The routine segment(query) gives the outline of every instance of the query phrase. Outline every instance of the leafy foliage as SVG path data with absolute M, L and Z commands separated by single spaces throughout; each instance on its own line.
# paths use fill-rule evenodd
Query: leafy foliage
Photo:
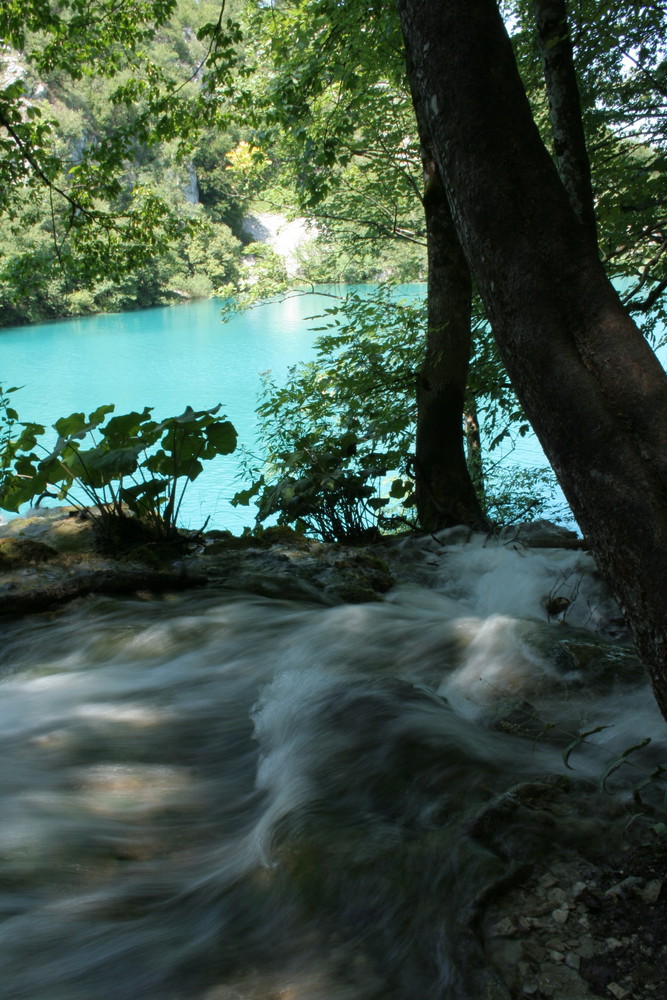
M 263 476 L 249 489 L 237 494 L 233 502 L 242 504 L 258 493 L 258 523 L 277 514 L 279 524 L 294 524 L 298 530 L 313 530 L 323 541 L 353 543 L 371 540 L 377 535 L 381 509 L 389 503 L 389 499 L 378 495 L 381 489 L 379 483 L 387 470 L 382 467 L 373 467 L 370 461 L 383 457 L 366 453 L 361 461 L 354 462 L 356 469 L 351 468 L 350 460 L 356 449 L 355 434 L 348 433 L 336 440 L 329 438 L 326 442 L 309 434 L 292 442 L 295 450 L 275 455 L 282 474 L 269 484 Z
M 664 41 L 667 30 L 667 10 L 662 2 L 608 4 L 605 0 L 583 0 L 568 8 L 587 144 L 592 168 L 600 249 L 607 272 L 621 289 L 624 302 L 648 335 L 667 318 L 664 293 L 667 286 L 667 183 L 665 129 L 667 122 L 667 64 Z M 535 117 L 547 145 L 552 144 L 536 37 L 532 0 L 508 0 L 502 5 L 514 26 L 513 41 Z
M 259 507 L 258 522 L 276 516 L 280 524 L 295 524 L 329 541 L 358 540 L 380 530 L 390 530 L 415 524 L 411 455 L 414 451 L 416 414 L 415 381 L 424 353 L 425 303 L 420 299 L 404 300 L 395 288 L 383 285 L 373 292 L 367 289 L 344 296 L 313 321 L 317 323 L 316 360 L 293 367 L 283 386 L 266 377 L 259 406 L 260 442 L 264 463 L 245 453 L 244 475 L 253 485 L 236 493 L 235 504 L 247 505 L 254 497 Z M 554 499 L 556 481 L 548 469 L 527 470 L 511 465 L 511 453 L 508 461 L 488 462 L 484 471 L 483 502 L 490 520 L 500 525 L 564 513 Z M 473 378 L 480 410 L 486 413 L 489 426 L 497 428 L 490 450 L 511 435 L 511 426 L 521 412 L 515 397 L 498 377 L 498 362 L 483 352 L 473 364 Z
M 522 522 L 544 519 L 560 523 L 570 521 L 571 515 L 559 491 L 557 481 L 550 467 L 527 468 L 513 463 L 511 451 L 506 458 L 494 462 L 491 454 L 484 470 L 483 498 L 485 513 L 492 524 L 502 527 Z
M 11 404 L 10 395 L 18 390 L 18 386 L 5 389 L 0 383 L 0 492 L 4 489 L 9 473 L 9 469 L 11 462 L 11 445 L 14 426 L 18 420 L 18 413 Z
M 239 142 L 238 129 L 225 136 L 224 82 L 235 69 L 240 35 L 235 20 L 223 14 L 217 0 L 145 0 L 129 6 L 105 0 L 96 5 L 70 0 L 56 5 L 38 2 L 25 5 L 8 0 L 0 12 L 0 104 L 0 292 L 2 323 L 17 323 L 73 314 L 157 304 L 185 295 L 204 294 L 233 279 L 242 245 L 231 237 L 226 218 L 208 216 L 191 192 L 197 144 L 206 142 L 214 122 L 226 151 Z M 196 245 L 212 237 L 225 243 L 225 267 L 203 265 L 193 274 Z M 233 202 L 235 193 L 229 187 L 225 197 Z
M 253 144 L 275 160 L 279 184 L 263 193 L 267 206 L 283 211 L 286 204 L 316 223 L 317 239 L 301 266 L 304 279 L 314 281 L 413 280 L 424 277 L 426 266 L 424 222 L 421 204 L 422 169 L 411 101 L 405 85 L 400 30 L 396 13 L 391 6 L 351 1 L 339 6 L 327 0 L 301 1 L 278 5 L 247 5 L 244 22 L 246 36 L 252 39 L 256 63 L 245 113 L 253 128 Z
M 326 541 L 359 541 L 410 516 L 412 485 L 407 469 L 407 457 L 411 451 L 415 417 L 414 384 L 422 346 L 423 304 L 401 300 L 388 288 L 381 289 L 374 297 L 352 292 L 321 315 L 316 361 L 292 368 L 288 382 L 281 387 L 266 379 L 259 409 L 262 448 L 267 458 L 264 467 L 247 458 L 246 473 L 255 477 L 252 487 L 237 494 L 235 502 L 245 504 L 258 495 L 259 521 L 277 515 L 280 524 L 294 523 L 314 531 Z
M 201 462 L 234 452 L 236 445 L 236 432 L 229 420 L 218 418 L 219 405 L 199 412 L 189 407 L 180 415 L 159 421 L 152 420 L 150 407 L 117 416 L 108 416 L 115 410 L 113 405 L 100 406 L 86 418 L 83 413 L 74 413 L 52 425 L 58 436 L 51 451 L 38 441 L 46 432 L 42 425 L 22 421 L 20 435 L 5 444 L 5 455 L 14 468 L 6 473 L 0 489 L 0 506 L 15 512 L 22 505 L 48 495 L 81 507 L 92 506 L 102 538 L 110 542 L 125 537 L 176 538 L 179 513 L 186 487 L 204 470 Z

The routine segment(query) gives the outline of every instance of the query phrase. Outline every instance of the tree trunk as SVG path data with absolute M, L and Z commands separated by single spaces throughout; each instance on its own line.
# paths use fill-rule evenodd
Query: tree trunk
M 476 529 L 488 529 L 488 524 L 480 506 L 467 466 L 464 448 L 463 415 L 471 347 L 471 310 L 472 288 L 469 268 L 458 239 L 442 182 L 435 161 L 422 140 L 425 181 L 424 204 L 427 232 L 428 260 L 428 320 L 426 357 L 417 379 L 416 496 L 419 524 L 427 531 L 460 524 Z
M 567 15 L 566 0 L 533 0 L 549 106 L 556 159 L 559 174 L 573 209 L 594 244 L 597 245 L 597 228 L 590 165 L 583 126 L 579 92 Z
M 660 707 L 667 716 L 667 376 L 616 295 L 585 230 L 574 213 L 554 165 L 538 134 L 519 76 L 509 39 L 494 0 L 398 0 L 406 45 L 411 86 L 428 114 L 429 132 L 462 245 L 485 305 L 510 378 L 602 571 L 625 611 L 640 653 L 649 670 Z
M 476 402 L 474 398 L 468 400 L 464 415 L 466 450 L 466 465 L 476 493 L 482 504 L 485 491 L 479 420 Z

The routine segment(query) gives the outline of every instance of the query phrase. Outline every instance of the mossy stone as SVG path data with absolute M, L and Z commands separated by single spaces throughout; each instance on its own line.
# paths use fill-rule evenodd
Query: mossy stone
M 55 549 L 44 543 L 28 538 L 5 537 L 0 539 L 0 570 L 6 571 L 29 565 L 44 563 L 55 557 L 57 553 Z

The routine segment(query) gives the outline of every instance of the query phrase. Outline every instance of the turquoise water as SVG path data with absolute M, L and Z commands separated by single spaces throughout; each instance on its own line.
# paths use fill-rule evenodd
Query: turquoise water
M 313 357 L 315 317 L 333 304 L 329 294 L 308 294 L 259 306 L 223 324 L 220 317 L 221 300 L 201 300 L 176 306 L 120 314 L 102 315 L 0 330 L 0 385 L 23 387 L 12 399 L 22 419 L 50 425 L 58 418 L 77 411 L 90 412 L 101 404 L 115 403 L 117 414 L 153 405 L 155 417 L 161 418 L 182 412 L 188 404 L 198 410 L 222 403 L 222 411 L 232 420 L 239 434 L 239 444 L 251 450 L 255 449 L 257 424 L 255 410 L 263 371 L 280 382 L 290 366 Z M 238 458 L 234 455 L 211 461 L 199 479 L 188 488 L 180 517 L 183 527 L 199 528 L 209 516 L 209 527 L 227 528 L 237 533 L 254 522 L 255 508 L 232 507 L 230 499 L 243 484 L 238 478 Z M 505 448 L 505 463 L 527 468 L 548 464 L 535 436 L 516 440 L 513 450 Z M 423 294 L 425 286 L 413 285 L 399 289 L 407 297 Z M 337 289 L 341 294 L 352 286 Z
M 222 324 L 220 317 L 221 300 L 201 300 L 177 306 L 120 314 L 95 316 L 0 330 L 0 385 L 23 387 L 12 399 L 21 419 L 50 425 L 60 417 L 82 410 L 87 414 L 101 404 L 116 403 L 116 414 L 153 405 L 155 417 L 162 418 L 182 412 L 188 404 L 198 410 L 222 403 L 222 410 L 236 426 L 240 445 L 254 449 L 257 427 L 255 409 L 263 371 L 279 382 L 292 364 L 312 358 L 316 335 L 311 328 L 320 324 L 312 318 L 333 304 L 329 294 L 307 294 L 260 306 Z M 216 458 L 189 488 L 180 514 L 183 527 L 199 528 L 210 515 L 209 527 L 228 528 L 236 533 L 254 522 L 255 508 L 232 507 L 230 499 L 239 488 L 237 456 Z M 415 285 L 402 287 L 401 294 L 421 294 L 424 286 Z
M 220 300 L 201 300 L 174 307 L 81 318 L 0 331 L 0 381 L 4 386 L 17 385 L 22 387 L 12 400 L 22 419 L 50 425 L 58 418 L 76 411 L 90 412 L 100 404 L 115 403 L 117 414 L 153 405 L 155 417 L 161 418 L 182 412 L 187 405 L 199 410 L 222 402 L 222 409 L 237 427 L 240 444 L 253 447 L 256 428 L 255 408 L 261 372 L 269 371 L 279 380 L 291 365 L 311 357 L 314 338 L 307 319 L 331 304 L 331 298 L 312 294 L 258 307 L 223 324 L 220 318 Z M 236 531 L 253 522 L 253 511 L 232 507 L 229 501 L 238 488 L 236 455 L 214 460 L 196 482 L 191 485 L 182 510 L 182 525 L 197 529 L 210 514 L 209 527 L 227 527 Z

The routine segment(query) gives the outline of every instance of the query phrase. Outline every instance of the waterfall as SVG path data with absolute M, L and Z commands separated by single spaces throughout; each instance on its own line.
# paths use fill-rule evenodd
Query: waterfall
M 479 1000 L 486 959 L 472 926 L 487 892 L 526 858 L 540 859 L 558 838 L 589 836 L 592 823 L 601 843 L 614 837 L 632 786 L 619 767 L 609 793 L 594 790 L 609 758 L 650 735 L 646 767 L 664 748 L 664 727 L 634 656 L 588 554 L 534 549 L 453 534 L 398 543 L 386 553 L 405 581 L 381 603 L 330 607 L 249 598 L 220 591 L 142 600 L 85 599 L 61 611 L 4 625 L 0 659 L 0 798 L 0 952 L 2 996 L 12 1000 L 373 1000 L 377 998 Z M 558 788 L 570 775 L 569 801 L 577 807 L 541 837 L 517 820 L 485 821 L 516 787 Z M 570 603 L 553 620 L 544 608 L 555 593 Z M 573 734 L 603 726 L 594 734 L 563 756 Z
M 197 174 L 194 164 L 190 163 L 187 166 L 187 177 L 182 189 L 186 201 L 195 205 L 199 203 L 199 187 Z

